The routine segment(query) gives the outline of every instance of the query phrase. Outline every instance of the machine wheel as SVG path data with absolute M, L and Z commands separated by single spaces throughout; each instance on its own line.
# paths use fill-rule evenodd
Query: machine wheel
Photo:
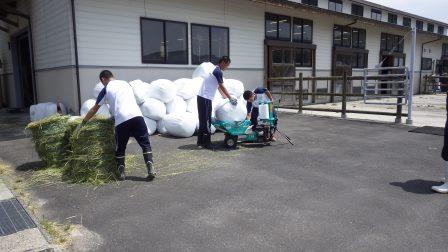
M 228 134 L 226 134 L 224 142 L 226 147 L 229 148 L 236 148 L 238 139 L 238 136 L 226 135 Z

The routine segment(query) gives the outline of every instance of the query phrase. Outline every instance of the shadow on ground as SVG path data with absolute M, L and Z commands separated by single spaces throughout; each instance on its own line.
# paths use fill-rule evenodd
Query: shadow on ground
M 434 193 L 431 189 L 432 186 L 436 186 L 440 185 L 440 182 L 434 181 L 430 181 L 419 179 L 415 179 L 417 180 L 409 180 L 405 182 L 391 182 L 390 185 L 400 187 L 405 191 L 417 194 L 434 194 Z

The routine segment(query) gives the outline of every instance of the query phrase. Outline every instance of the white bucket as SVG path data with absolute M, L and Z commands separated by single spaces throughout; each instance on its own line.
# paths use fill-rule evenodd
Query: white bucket
M 269 116 L 269 105 L 267 104 L 260 104 L 259 107 L 259 119 L 267 119 L 271 118 Z

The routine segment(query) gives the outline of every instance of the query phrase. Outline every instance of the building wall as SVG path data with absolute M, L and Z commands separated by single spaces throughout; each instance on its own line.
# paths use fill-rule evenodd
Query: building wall
M 243 81 L 248 89 L 263 85 L 264 53 L 264 14 L 267 7 L 263 4 L 256 4 L 249 1 L 227 0 L 194 0 L 194 9 L 190 0 L 135 0 L 131 1 L 113 0 L 100 0 L 96 1 L 80 0 L 76 2 L 79 58 L 81 67 L 80 73 L 82 101 L 90 97 L 91 90 L 98 81 L 98 74 L 102 69 L 109 68 L 121 79 L 130 80 L 139 78 L 147 82 L 160 78 L 167 78 L 172 80 L 183 77 L 190 77 L 196 65 L 170 65 L 142 64 L 141 59 L 140 28 L 140 17 L 145 17 L 186 22 L 229 27 L 231 67 L 225 74 L 225 78 L 237 78 Z M 191 52 L 191 40 L 189 40 L 189 56 Z

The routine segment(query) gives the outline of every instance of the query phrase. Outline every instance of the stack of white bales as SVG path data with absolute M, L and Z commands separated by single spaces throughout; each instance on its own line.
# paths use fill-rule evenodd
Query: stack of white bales
M 58 113 L 58 106 L 61 114 L 66 115 L 67 113 L 65 106 L 61 103 L 47 102 L 45 103 L 40 103 L 35 105 L 31 105 L 30 108 L 30 121 L 38 121 L 50 116 L 54 115 Z
M 136 80 L 129 82 L 133 89 L 138 104 L 145 119 L 150 134 L 157 132 L 177 137 L 191 137 L 198 129 L 199 125 L 197 105 L 197 96 L 202 86 L 204 78 L 211 74 L 216 66 L 210 63 L 203 63 L 195 70 L 191 79 L 185 78 L 179 79 L 173 82 L 166 79 L 159 79 L 154 81 L 149 84 L 140 80 Z M 225 79 L 224 84 L 231 95 L 238 98 L 238 106 L 231 105 L 228 99 L 223 99 L 218 91 L 213 102 L 213 116 L 216 120 L 223 121 L 241 121 L 245 119 L 246 113 L 246 102 L 241 98 L 244 91 L 244 87 L 243 83 L 237 80 Z M 82 117 L 95 104 L 95 100 L 88 100 L 83 104 Z M 103 116 L 110 117 L 107 105 L 103 105 L 100 112 Z M 101 90 L 103 84 L 99 83 L 94 90 L 94 96 L 97 96 Z M 216 129 L 212 128 L 213 134 Z

